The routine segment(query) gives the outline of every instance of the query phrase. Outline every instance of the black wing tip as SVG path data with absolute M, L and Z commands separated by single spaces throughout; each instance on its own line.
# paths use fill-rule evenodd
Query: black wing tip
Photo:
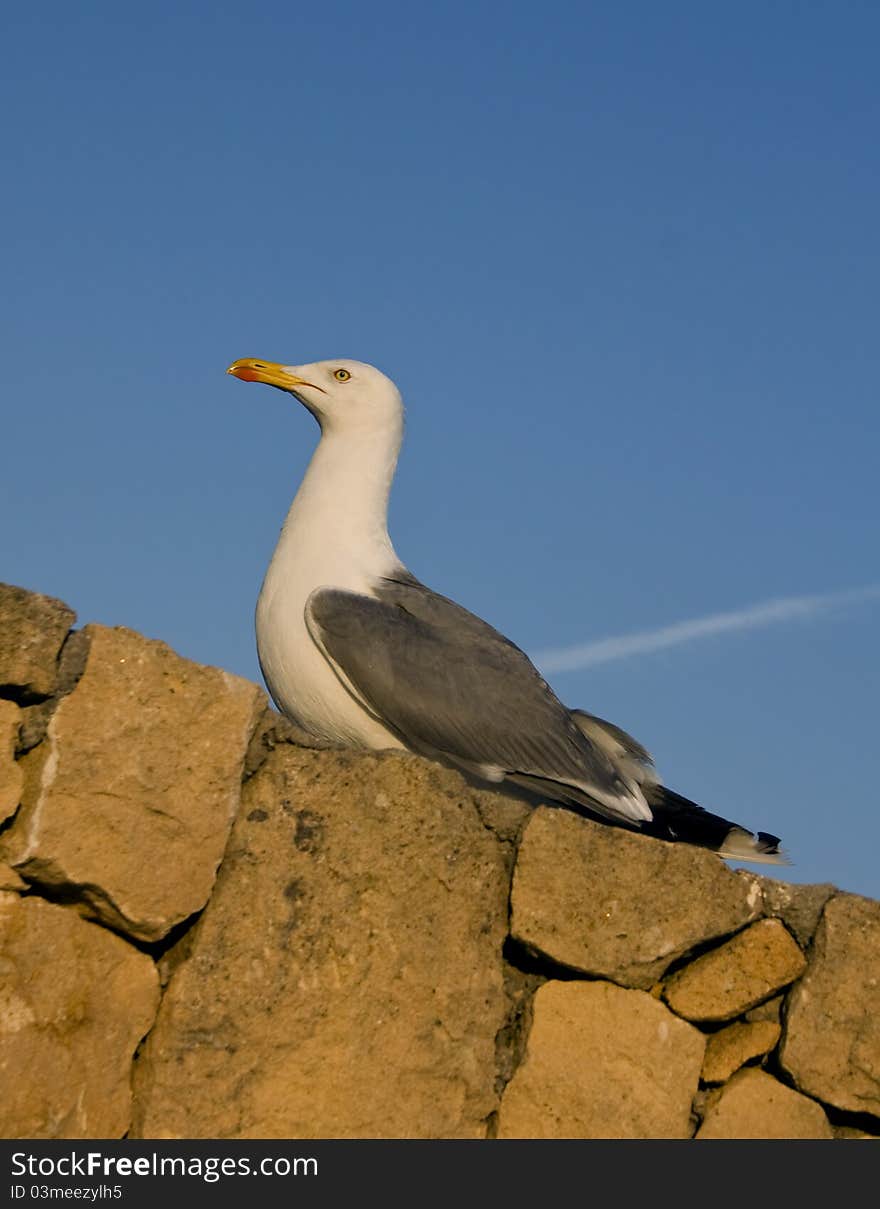
M 780 846 L 780 838 L 770 833 L 762 832 L 753 833 L 744 828 L 732 825 L 723 842 L 718 849 L 719 854 L 729 860 L 742 860 L 747 862 L 787 865 L 792 863 L 788 856 Z
M 758 831 L 755 838 L 760 850 L 770 854 L 775 854 L 780 853 L 780 845 L 781 841 L 780 837 L 774 835 L 763 831 Z

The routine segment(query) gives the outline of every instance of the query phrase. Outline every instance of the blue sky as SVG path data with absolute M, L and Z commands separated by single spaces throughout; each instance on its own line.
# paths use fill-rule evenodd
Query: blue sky
M 191 657 L 258 679 L 252 609 L 279 526 L 315 442 L 314 422 L 285 396 L 223 377 L 230 360 L 247 355 L 295 363 L 346 355 L 377 363 L 402 386 L 409 424 L 390 517 L 396 549 L 419 577 L 488 618 L 534 656 L 790 598 L 828 596 L 878 584 L 878 165 L 880 8 L 870 3 L 457 3 L 377 3 L 32 4 L 4 10 L 2 104 L 6 116 L 2 315 L 4 397 L 2 579 L 65 598 L 84 621 L 129 625 Z M 551 675 L 561 697 L 630 728 L 653 752 L 669 783 L 715 811 L 781 835 L 795 863 L 780 876 L 880 896 L 876 762 L 880 602 L 870 594 Z

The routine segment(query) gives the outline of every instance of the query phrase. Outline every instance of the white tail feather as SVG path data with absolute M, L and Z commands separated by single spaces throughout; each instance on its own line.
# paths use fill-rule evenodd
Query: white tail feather
M 763 863 L 779 865 L 790 865 L 791 861 L 783 851 L 770 852 L 754 835 L 742 829 L 732 828 L 718 852 L 720 856 L 730 859 L 742 860 L 752 863 Z

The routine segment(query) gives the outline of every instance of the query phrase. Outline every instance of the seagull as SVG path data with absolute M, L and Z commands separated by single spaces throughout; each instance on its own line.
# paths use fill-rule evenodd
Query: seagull
M 648 750 L 619 727 L 583 710 L 566 708 L 521 649 L 476 615 L 422 584 L 396 556 L 387 528 L 388 501 L 403 436 L 404 405 L 396 385 L 376 367 L 346 358 L 296 366 L 248 358 L 236 360 L 225 372 L 241 380 L 266 384 L 293 395 L 317 420 L 322 435 L 288 513 L 259 595 L 256 611 L 257 648 L 263 677 L 279 710 L 317 740 L 354 749 L 407 751 L 456 767 L 478 782 L 507 783 L 542 801 L 657 838 L 703 846 L 731 859 L 784 864 L 777 836 L 749 830 L 709 812 L 661 784 Z

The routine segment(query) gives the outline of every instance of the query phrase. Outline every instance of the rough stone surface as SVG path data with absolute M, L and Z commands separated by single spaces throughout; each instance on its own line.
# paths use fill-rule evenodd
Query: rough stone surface
M 474 791 L 474 800 L 484 825 L 495 833 L 500 840 L 511 848 L 511 856 L 516 857 L 520 838 L 527 822 L 534 812 L 534 806 L 524 801 L 500 792 L 482 789 Z
M 287 744 L 318 750 L 342 750 L 339 746 L 319 739 L 311 735 L 292 720 L 281 714 L 264 699 L 264 704 L 258 718 L 246 753 L 244 765 L 244 775 L 246 779 L 258 770 L 276 747 Z
M 0 863 L 0 890 L 11 891 L 18 892 L 27 889 L 27 883 L 8 865 Z
M 49 724 L 61 697 L 73 691 L 85 668 L 90 644 L 90 634 L 85 630 L 71 632 L 65 641 L 58 660 L 56 682 L 53 696 L 22 707 L 17 754 L 26 754 L 46 738 Z
M 803 978 L 791 993 L 781 1054 L 782 1063 L 801 1089 L 840 1109 L 880 1116 L 880 902 L 842 893 L 828 901 L 811 950 L 809 966 Z
M 511 933 L 520 943 L 572 968 L 631 987 L 648 989 L 674 960 L 703 942 L 735 931 L 760 915 L 761 892 L 735 875 L 713 854 L 691 846 L 666 843 L 588 821 L 563 810 L 539 808 L 526 825 L 513 880 Z
M 759 885 L 763 901 L 763 914 L 780 919 L 794 936 L 802 948 L 806 948 L 812 939 L 827 901 L 835 894 L 839 892 L 835 886 L 829 883 L 810 885 L 793 884 L 759 876 L 740 870 L 738 875 Z
M 133 1051 L 153 1022 L 158 1001 L 158 980 L 153 962 L 115 935 L 68 910 L 35 898 L 0 892 L 0 1085 L 0 1136 L 7 1138 L 115 1138 L 128 1130 L 131 1103 L 130 1076 Z
M 66 695 L 73 690 L 84 672 L 88 659 L 92 635 L 97 627 L 93 626 L 69 633 L 60 653 L 57 672 L 56 695 Z
M 780 994 L 750 1009 L 744 1013 L 744 1019 L 748 1022 L 770 1021 L 780 1025 L 785 995 Z
M 780 1037 L 781 1029 L 779 1023 L 771 1021 L 736 1022 L 709 1037 L 702 1072 L 702 1079 L 708 1083 L 723 1083 L 748 1061 L 767 1054 L 773 1049 Z
M 670 977 L 664 988 L 664 997 L 674 1011 L 688 1020 L 721 1021 L 729 1019 L 755 1006 L 798 977 L 806 966 L 803 954 L 782 923 L 775 919 L 764 919 L 752 925 L 724 944 L 710 951 Z
M 7 584 L 0 584 L 0 689 L 8 695 L 13 694 L 24 702 L 51 695 L 55 688 L 58 657 L 65 639 L 75 620 L 75 612 L 58 599 L 35 593 Z
M 458 775 L 413 757 L 310 751 L 284 746 L 273 751 L 245 786 L 242 805 L 210 903 L 199 923 L 188 954 L 172 974 L 156 1026 L 138 1060 L 136 1134 L 148 1137 L 483 1137 L 498 1100 L 495 1084 L 495 1039 L 506 1017 L 501 950 L 505 931 L 508 883 L 500 844 L 480 821 L 470 790 Z
M 17 746 L 17 754 L 23 754 L 31 750 L 45 738 L 50 720 L 57 705 L 55 697 L 21 708 L 21 724 L 19 730 L 19 740 Z
M 114 928 L 152 942 L 206 904 L 239 800 L 244 755 L 262 698 L 258 687 L 224 672 L 182 659 L 163 643 L 148 640 L 128 630 L 92 626 L 86 632 L 91 643 L 86 668 L 75 690 L 60 701 L 43 742 L 20 761 L 26 775 L 23 805 L 0 846 L 0 855 L 29 881 L 79 899 L 85 910 Z
M 519 1066 L 524 1056 L 533 1018 L 532 1007 L 536 990 L 548 980 L 545 976 L 536 972 L 525 972 L 505 961 L 503 965 L 504 987 L 508 1003 L 505 1023 L 496 1038 L 496 1091 L 502 1092 Z
M 23 779 L 22 771 L 15 761 L 15 755 L 22 712 L 17 705 L 10 701 L 0 699 L 0 823 L 14 814 L 20 804 Z
M 816 1102 L 781 1084 L 763 1071 L 748 1068 L 735 1075 L 709 1106 L 696 1139 L 832 1139 L 833 1134 L 825 1113 Z
M 687 1138 L 692 1132 L 690 1109 L 697 1087 L 706 1039 L 695 1028 L 678 1019 L 650 995 L 603 982 L 546 982 L 534 995 L 534 1017 L 524 1060 L 506 1088 L 498 1120 L 499 1138 Z

